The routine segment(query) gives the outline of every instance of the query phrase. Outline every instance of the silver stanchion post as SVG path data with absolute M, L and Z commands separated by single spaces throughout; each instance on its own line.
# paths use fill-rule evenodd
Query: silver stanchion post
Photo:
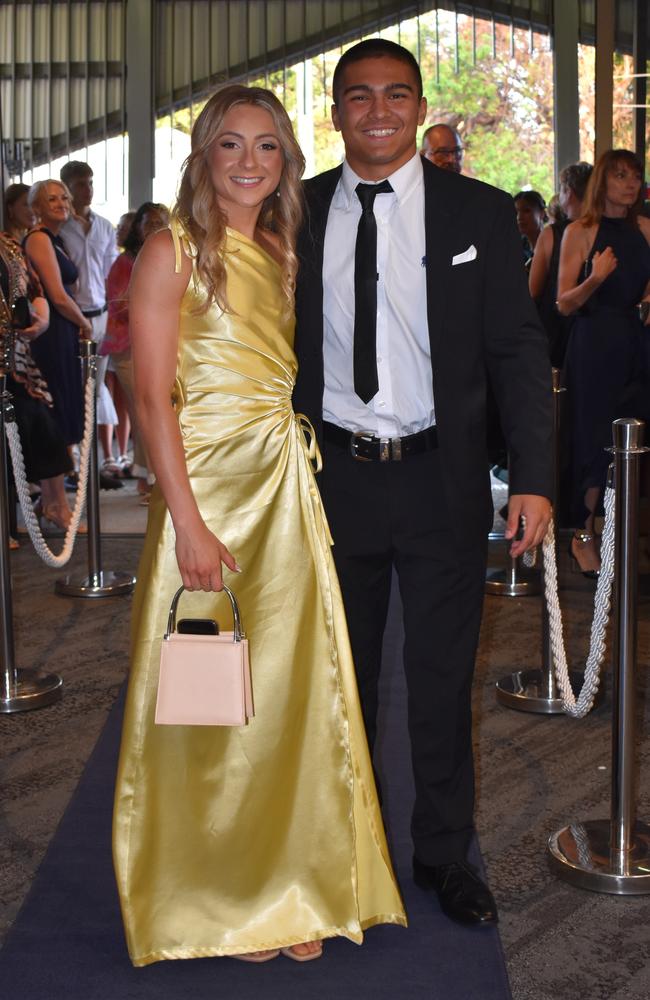
M 16 668 L 15 661 L 10 563 L 9 558 L 9 511 L 6 438 L 5 423 L 13 421 L 13 409 L 10 396 L 6 389 L 6 374 L 0 367 L 0 662 L 1 674 L 0 713 L 6 714 L 40 708 L 59 700 L 61 696 L 63 683 L 61 677 L 55 674 L 43 674 L 35 670 Z
M 496 685 L 497 701 L 510 708 L 540 714 L 563 714 L 563 701 L 557 689 L 551 641 L 549 616 L 545 597 L 544 570 L 542 565 L 542 669 L 517 670 L 499 680 Z M 552 371 L 553 413 L 552 459 L 553 467 L 552 501 L 554 518 L 559 492 L 560 466 L 559 438 L 561 418 L 561 401 L 564 390 L 560 383 L 561 371 L 555 367 Z M 569 675 L 573 688 L 581 689 L 585 674 L 580 671 L 571 671 Z M 598 693 L 597 700 L 603 700 L 602 687 Z
M 486 578 L 485 593 L 494 596 L 514 597 L 535 596 L 539 594 L 541 588 L 539 571 L 527 569 L 523 565 L 520 557 L 514 558 L 508 554 L 508 564 L 504 569 L 491 571 Z
M 127 573 L 102 569 L 100 522 L 99 501 L 99 480 L 97 446 L 97 431 L 95 426 L 91 443 L 87 490 L 88 554 L 88 575 L 77 575 L 69 574 L 55 582 L 55 591 L 58 595 L 91 598 L 119 596 L 130 593 L 135 585 L 135 578 Z M 96 380 L 96 345 L 91 341 L 84 340 L 80 345 L 84 388 L 89 379 Z
M 551 866 L 558 876 L 582 888 L 621 895 L 650 893 L 650 827 L 637 821 L 634 791 L 635 763 L 635 682 L 637 626 L 639 469 L 641 455 L 649 450 L 643 447 L 644 422 L 632 418 L 618 419 L 613 423 L 616 497 L 615 528 L 615 622 L 612 751 L 612 790 L 610 819 L 571 824 L 550 836 L 548 847 Z

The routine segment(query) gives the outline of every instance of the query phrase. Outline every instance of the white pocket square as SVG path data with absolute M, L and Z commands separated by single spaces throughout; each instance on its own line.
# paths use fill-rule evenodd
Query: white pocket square
M 472 261 L 477 258 L 477 251 L 475 246 L 471 245 L 467 250 L 452 257 L 452 266 Z

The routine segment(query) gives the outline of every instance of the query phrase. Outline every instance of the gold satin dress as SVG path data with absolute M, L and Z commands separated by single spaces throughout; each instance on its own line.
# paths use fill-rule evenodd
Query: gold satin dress
M 155 726 L 154 719 L 161 642 L 172 596 L 180 583 L 173 526 L 161 494 L 154 489 L 134 605 L 131 672 L 123 730 L 114 810 L 113 853 L 128 947 L 132 962 L 139 967 L 159 960 L 230 955 L 340 935 L 360 944 L 364 929 L 378 923 L 407 924 L 390 861 L 362 721 L 342 601 L 330 551 L 331 541 L 311 466 L 316 446 L 290 404 L 297 366 L 293 348 L 294 320 L 284 319 L 279 266 L 260 246 L 229 228 L 226 243 L 227 293 L 232 311 L 225 315 L 215 306 L 201 316 L 191 312 L 206 297 L 194 272 L 182 301 L 177 372 L 173 396 L 192 488 L 204 521 L 236 557 L 242 573 L 224 572 L 238 599 L 250 650 L 255 716 L 245 727 Z M 223 629 L 232 628 L 228 601 L 222 595 L 194 592 L 182 596 L 178 616 L 216 618 Z M 178 232 L 172 227 L 178 273 L 181 252 Z

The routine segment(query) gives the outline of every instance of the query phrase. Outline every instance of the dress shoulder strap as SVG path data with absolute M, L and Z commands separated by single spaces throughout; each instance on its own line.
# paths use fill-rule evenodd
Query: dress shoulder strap
M 175 273 L 178 274 L 181 272 L 182 257 L 181 256 L 181 239 L 183 235 L 178 223 L 175 219 L 172 219 L 169 226 L 171 232 L 175 254 Z
M 181 222 L 176 218 L 172 216 L 169 226 L 173 241 L 175 256 L 175 273 L 180 274 L 182 265 L 182 253 L 184 252 L 192 264 L 192 280 L 196 290 L 199 282 L 197 266 L 198 251 L 196 247 L 190 240 Z

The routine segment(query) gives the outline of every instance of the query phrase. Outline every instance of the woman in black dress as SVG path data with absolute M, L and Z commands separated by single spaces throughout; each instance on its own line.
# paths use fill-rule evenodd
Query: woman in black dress
M 571 524 L 581 526 L 572 539 L 570 552 L 584 574 L 595 576 L 600 570 L 600 561 L 594 537 L 594 518 L 601 501 L 610 455 L 604 450 L 611 445 L 613 420 L 625 416 L 648 417 L 650 398 L 645 344 L 649 333 L 640 317 L 640 303 L 650 301 L 650 221 L 639 214 L 643 203 L 642 187 L 643 169 L 634 152 L 612 149 L 600 156 L 589 182 L 582 218 L 568 226 L 562 242 L 558 284 L 558 310 L 564 315 L 577 314 L 566 357 L 566 382 L 571 425 L 572 470 Z
M 54 405 L 54 414 L 67 446 L 80 442 L 83 432 L 83 400 L 79 352 L 79 335 L 86 336 L 91 333 L 91 323 L 83 315 L 74 301 L 71 290 L 78 278 L 77 268 L 67 253 L 59 231 L 70 215 L 71 198 L 67 187 L 57 179 L 36 182 L 30 190 L 29 202 L 39 218 L 39 225 L 26 236 L 24 244 L 28 257 L 42 284 L 50 309 L 50 328 L 33 344 L 32 352 L 34 359 L 47 381 Z
M 529 275 L 529 290 L 536 304 L 541 321 L 548 335 L 550 360 L 553 367 L 563 368 L 567 346 L 573 318 L 560 315 L 556 305 L 560 250 L 563 234 L 568 224 L 581 217 L 587 185 L 593 168 L 590 163 L 579 162 L 564 167 L 560 173 L 559 203 L 562 211 L 562 218 L 555 220 L 543 230 L 536 244 Z

